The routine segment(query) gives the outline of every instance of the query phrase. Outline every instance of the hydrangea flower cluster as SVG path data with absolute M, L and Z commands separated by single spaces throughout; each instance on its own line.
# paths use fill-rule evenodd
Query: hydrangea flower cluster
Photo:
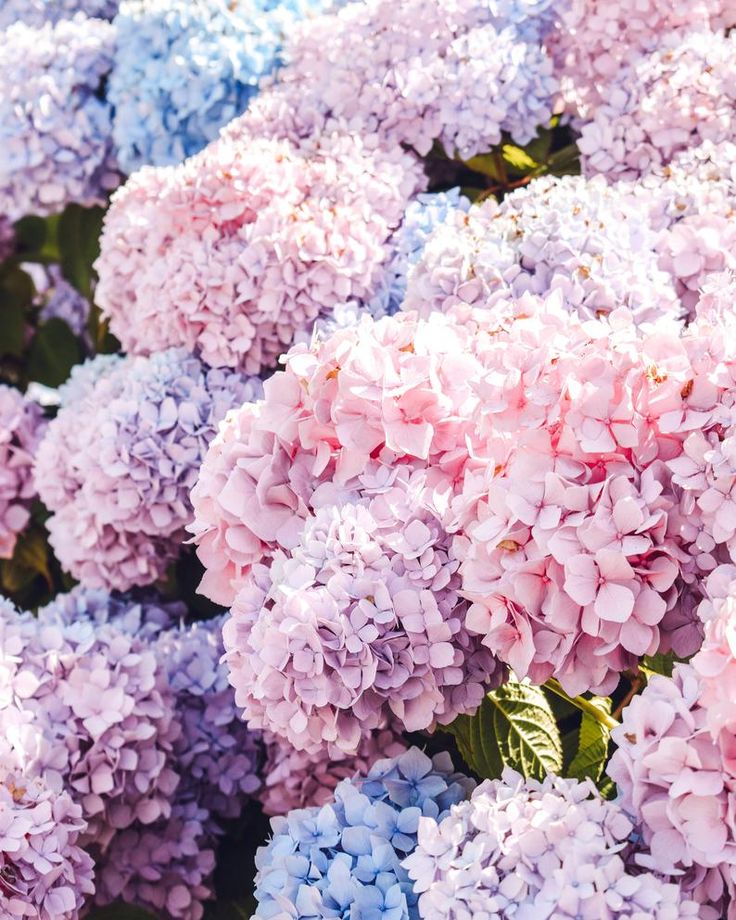
M 79 847 L 79 837 L 86 827 L 81 808 L 73 802 L 66 792 L 51 791 L 37 778 L 30 778 L 9 769 L 4 763 L 0 769 L 0 907 L 3 917 L 28 917 L 32 920 L 77 920 L 86 899 L 94 890 L 92 858 Z
M 0 384 L 0 559 L 12 557 L 18 536 L 29 521 L 31 503 L 36 494 L 33 478 L 33 467 L 34 457 L 46 425 L 40 408 L 28 400 L 16 389 Z
M 639 656 L 673 648 L 678 655 L 692 655 L 702 639 L 694 611 L 700 574 L 730 556 L 726 537 L 719 532 L 710 541 L 691 492 L 682 466 L 693 438 L 716 439 L 733 398 L 733 361 L 723 343 L 724 329 L 706 335 L 693 328 L 681 337 L 668 325 L 641 336 L 625 313 L 613 313 L 610 322 L 581 322 L 550 299 L 540 307 L 527 297 L 518 302 L 513 323 L 498 315 L 478 389 L 481 400 L 476 425 L 487 441 L 485 466 L 467 477 L 454 506 L 461 533 L 454 548 L 461 561 L 462 593 L 473 601 L 465 624 L 518 673 L 541 683 L 554 674 L 572 696 L 588 690 L 611 693 L 624 669 L 636 667 Z
M 87 586 L 125 589 L 154 582 L 178 554 L 191 511 L 189 492 L 202 458 L 218 424 L 230 408 L 259 394 L 260 383 L 235 373 L 206 369 L 196 358 L 181 350 L 170 350 L 145 358 L 96 358 L 63 396 L 64 406 L 48 428 L 36 459 L 35 480 L 43 501 L 53 513 L 47 524 L 51 543 L 62 565 Z
M 305 7 L 323 5 L 303 0 L 280 3 L 251 0 L 228 3 L 223 0 L 206 0 L 194 4 L 185 0 L 127 0 L 115 21 L 117 39 L 114 68 L 110 78 L 108 98 L 114 107 L 113 135 L 122 168 L 128 173 L 147 164 L 172 165 L 197 152 L 216 136 L 220 128 L 245 110 L 258 89 L 259 81 L 276 66 L 284 32 L 290 30 Z
M 712 36 L 713 31 L 734 25 L 736 21 L 736 7 L 731 0 L 694 0 L 685 5 L 673 0 L 617 0 L 616 4 L 602 0 L 574 0 L 555 6 L 558 19 L 553 30 L 547 34 L 547 43 L 555 60 L 555 71 L 561 80 L 562 94 L 569 109 L 586 118 L 609 98 L 613 88 L 619 88 L 621 71 L 658 47 L 664 34 L 673 33 L 683 35 L 696 30 Z M 666 118 L 668 113 L 660 111 L 658 116 Z
M 80 16 L 35 28 L 20 22 L 0 32 L 0 83 L 4 88 L 0 103 L 0 211 L 14 220 L 30 213 L 45 215 L 60 211 L 69 201 L 89 206 L 100 202 L 118 180 L 111 144 L 111 107 L 98 94 L 100 86 L 112 67 L 114 31 L 110 23 Z
M 638 200 L 627 187 L 609 187 L 602 178 L 565 177 L 561 179 L 545 177 L 507 196 L 499 206 L 493 198 L 467 212 L 455 209 L 430 237 L 409 277 L 404 307 L 426 316 L 432 310 L 447 310 L 456 305 L 492 306 L 496 300 L 531 292 L 538 294 L 560 291 L 571 308 L 586 317 L 600 317 L 622 306 L 628 308 L 639 323 L 651 322 L 661 317 L 678 317 L 682 310 L 672 278 L 659 264 L 659 236 Z
M 538 126 L 549 122 L 557 83 L 552 74 L 552 62 L 538 41 L 550 4 L 483 3 L 478 0 L 458 0 L 451 4 L 413 0 L 397 5 L 387 0 L 363 0 L 342 5 L 337 9 L 300 25 L 285 50 L 286 65 L 279 71 L 277 85 L 261 95 L 244 120 L 257 135 L 298 138 L 339 130 L 378 135 L 385 146 L 408 145 L 424 156 L 437 139 L 451 155 L 458 151 L 465 159 L 499 142 L 504 131 L 522 145 L 534 138 Z M 522 8 L 529 18 L 525 27 L 515 28 Z M 541 15 L 538 29 L 533 17 Z
M 527 780 L 508 768 L 499 780 L 485 781 L 475 789 L 470 800 L 454 805 L 443 819 L 420 818 L 416 849 L 403 861 L 419 897 L 419 915 L 425 920 L 515 917 L 521 920 L 562 920 L 566 918 L 601 920 L 630 917 L 640 920 L 675 920 L 699 916 L 699 904 L 683 896 L 678 884 L 668 883 L 649 872 L 630 872 L 626 862 L 626 850 L 633 825 L 618 805 L 602 799 L 591 781 L 580 782 L 549 775 L 541 782 Z
M 449 807 L 467 797 L 474 783 L 466 777 L 453 773 L 449 755 L 438 755 L 432 760 L 415 747 L 395 758 L 378 761 L 364 779 L 344 780 L 336 789 L 334 802 L 320 807 L 292 811 L 286 816 L 272 819 L 273 839 L 257 853 L 256 898 L 259 904 L 254 917 L 263 920 L 283 916 L 330 916 L 389 917 L 393 920 L 419 920 L 415 894 L 401 860 L 415 848 L 417 831 L 422 816 L 440 821 Z
M 174 345 L 200 350 L 203 360 L 214 366 L 242 367 L 250 374 L 272 365 L 296 334 L 337 303 L 371 296 L 386 254 L 386 241 L 400 222 L 407 200 L 421 181 L 417 165 L 407 153 L 378 151 L 366 140 L 337 137 L 300 149 L 284 141 L 247 140 L 234 131 L 175 169 L 141 169 L 116 195 L 106 217 L 97 269 L 101 278 L 95 296 L 127 352 L 148 353 Z
M 195 541 L 207 570 L 200 589 L 217 602 L 233 605 L 224 633 L 231 683 L 251 725 L 281 734 L 297 748 L 316 754 L 327 743 L 332 749 L 354 754 L 365 734 L 393 720 L 414 731 L 477 708 L 487 684 L 500 679 L 503 672 L 492 654 L 468 634 L 452 542 L 440 518 L 468 456 L 466 404 L 473 397 L 468 382 L 478 341 L 472 330 L 437 314 L 429 324 L 404 314 L 341 331 L 310 349 L 297 345 L 286 358 L 286 368 L 266 381 L 264 401 L 230 414 L 207 454 L 193 493 Z
M 42 27 L 47 23 L 55 23 L 63 19 L 71 19 L 79 12 L 87 16 L 105 19 L 112 19 L 116 13 L 119 5 L 118 0 L 4 0 L 0 12 L 0 29 L 4 29 L 17 22 L 22 22 L 30 26 Z
M 239 816 L 246 801 L 261 788 L 262 744 L 240 719 L 222 664 L 221 619 L 185 626 L 181 625 L 160 632 L 152 649 L 165 667 L 175 699 L 175 714 L 181 730 L 173 745 L 173 765 L 180 778 L 171 801 L 171 813 L 152 824 L 139 821 L 115 836 L 98 872 L 97 903 L 106 904 L 118 898 L 145 906 L 179 920 L 199 920 L 203 911 L 202 903 L 212 897 L 212 875 L 215 863 L 215 842 L 225 820 Z M 150 606 L 146 605 L 146 623 L 152 623 Z M 117 621 L 122 614 L 130 618 L 130 610 L 112 614 Z
M 177 777 L 170 765 L 170 754 L 180 728 L 174 718 L 173 699 L 165 673 L 147 642 L 115 627 L 112 622 L 98 624 L 82 617 L 71 619 L 69 606 L 60 612 L 53 602 L 36 617 L 4 610 L 0 622 L 2 657 L 0 670 L 3 734 L 25 776 L 41 776 L 54 794 L 66 790 L 80 807 L 88 824 L 79 841 L 102 852 L 117 832 L 137 820 L 148 824 L 168 812 Z
M 582 166 L 586 174 L 603 174 L 610 178 L 635 178 L 668 163 L 678 151 L 697 146 L 706 140 L 715 143 L 732 139 L 732 124 L 734 104 L 734 57 L 736 46 L 736 36 L 707 32 L 695 32 L 684 36 L 676 33 L 660 38 L 655 50 L 639 59 L 628 69 L 621 70 L 606 95 L 606 101 L 596 107 L 589 120 L 582 125 L 578 145 L 582 155 Z
M 672 678 L 653 676 L 641 696 L 634 698 L 624 711 L 621 725 L 612 733 L 617 749 L 606 769 L 617 785 L 620 805 L 636 822 L 647 851 L 636 855 L 639 864 L 654 871 L 682 876 L 682 885 L 700 903 L 707 905 L 701 915 L 711 920 L 726 916 L 726 905 L 733 897 L 736 886 L 736 829 L 734 825 L 735 787 L 732 767 L 733 733 L 725 746 L 716 742 L 709 731 L 709 710 L 700 703 L 700 684 L 697 673 L 690 665 L 676 665 Z

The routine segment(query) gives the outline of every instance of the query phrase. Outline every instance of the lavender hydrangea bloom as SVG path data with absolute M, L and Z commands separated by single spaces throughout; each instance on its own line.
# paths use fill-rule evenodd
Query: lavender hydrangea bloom
M 212 897 L 211 877 L 215 864 L 214 838 L 208 828 L 208 812 L 191 801 L 174 805 L 170 818 L 149 826 L 138 824 L 119 833 L 114 838 L 103 863 L 98 869 L 97 903 L 104 905 L 118 899 L 154 909 L 157 915 L 178 920 L 200 920 L 203 914 L 203 902 Z
M 68 19 L 80 12 L 90 17 L 110 19 L 115 15 L 119 4 L 118 0 L 4 0 L 0 9 L 0 30 L 18 22 L 41 28 L 46 23 L 55 23 L 62 19 Z
M 52 791 L 37 778 L 30 779 L 3 766 L 0 772 L 0 914 L 5 918 L 29 918 L 33 920 L 77 920 L 86 898 L 94 891 L 92 858 L 79 847 L 79 837 L 85 826 L 81 808 L 73 802 L 67 793 Z
M 60 211 L 69 201 L 90 206 L 103 200 L 107 191 L 117 184 L 111 144 L 111 107 L 97 95 L 100 85 L 112 66 L 114 31 L 111 25 L 101 20 L 79 16 L 37 29 L 19 22 L 0 33 L 0 83 L 4 88 L 0 103 L 0 211 L 14 220 L 28 213 L 47 215 Z
M 453 773 L 449 756 L 443 753 L 432 760 L 415 747 L 395 758 L 379 761 L 364 779 L 345 780 L 336 788 L 334 804 L 298 810 L 272 820 L 273 840 L 257 854 L 256 898 L 259 903 L 254 917 L 264 920 L 285 916 L 385 918 L 389 920 L 418 920 L 416 897 L 401 860 L 415 848 L 418 824 L 423 816 L 440 821 L 449 807 L 467 797 L 474 783 L 466 777 Z
M 99 880 L 97 902 L 103 905 L 118 898 L 147 907 L 176 920 L 200 920 L 204 902 L 213 896 L 214 845 L 222 830 L 222 820 L 239 816 L 246 801 L 259 789 L 262 752 L 260 736 L 250 731 L 239 717 L 222 659 L 221 618 L 188 626 L 180 625 L 162 631 L 158 628 L 167 613 L 176 613 L 180 605 L 161 605 L 149 600 L 142 604 L 111 599 L 107 607 L 111 620 L 139 633 L 141 628 L 156 637 L 152 648 L 167 673 L 169 685 L 175 697 L 176 718 L 181 730 L 173 746 L 171 763 L 180 778 L 171 802 L 171 814 L 149 825 L 139 821 L 115 836 L 98 869 Z M 96 609 L 100 597 L 90 598 Z M 100 621 L 97 608 L 92 614 Z
M 170 685 L 176 696 L 177 716 L 182 726 L 182 732 L 175 745 L 177 768 L 182 778 L 177 795 L 181 798 L 191 796 L 215 818 L 227 819 L 238 816 L 248 798 L 260 789 L 259 772 L 262 750 L 259 734 L 250 731 L 240 717 L 222 658 L 224 651 L 221 634 L 223 617 L 165 632 L 160 638 L 156 652 L 168 669 Z
M 23 397 L 21 393 L 13 388 L 0 384 L 0 558 L 10 558 L 13 554 L 18 534 L 25 528 L 30 516 L 30 505 L 36 493 L 33 481 L 33 457 L 46 425 L 40 408 Z
M 699 905 L 684 898 L 678 886 L 649 873 L 630 874 L 623 858 L 633 824 L 616 804 L 602 800 L 591 781 L 580 782 L 550 775 L 541 783 L 525 779 L 508 768 L 500 780 L 482 782 L 469 800 L 453 806 L 446 818 L 420 818 L 417 847 L 404 862 L 419 899 L 419 911 L 423 920 L 470 920 L 477 917 L 512 917 L 516 920 L 564 920 L 614 920 L 625 916 L 640 920 L 675 920 L 699 916 Z
M 179 348 L 146 357 L 120 359 L 98 358 L 83 367 L 62 394 L 63 406 L 40 446 L 36 466 L 36 482 L 43 501 L 54 513 L 47 524 L 51 543 L 62 565 L 86 586 L 125 589 L 154 582 L 178 554 L 191 513 L 189 494 L 205 451 L 226 411 L 260 395 L 260 382 L 230 371 L 208 370 L 195 358 Z
M 637 323 L 648 323 L 664 317 L 679 318 L 684 313 L 671 275 L 659 266 L 659 235 L 651 225 L 644 207 L 627 186 L 611 187 L 600 177 L 592 180 L 568 176 L 561 179 L 543 177 L 506 197 L 500 206 L 493 198 L 470 210 L 451 213 L 430 238 L 409 278 L 404 308 L 423 314 L 466 304 L 492 307 L 497 301 L 531 292 L 540 295 L 559 290 L 569 308 L 587 318 L 600 317 L 623 305 L 632 312 Z
M 81 616 L 74 619 L 66 601 L 61 610 L 55 601 L 34 617 L 7 609 L 0 611 L 0 722 L 5 740 L 26 775 L 41 776 L 56 794 L 65 789 L 80 806 L 89 825 L 81 840 L 103 852 L 117 831 L 137 822 L 150 823 L 169 813 L 171 796 L 177 785 L 177 776 L 171 768 L 171 755 L 179 730 L 167 677 L 147 641 L 125 633 L 109 622 L 100 624 Z

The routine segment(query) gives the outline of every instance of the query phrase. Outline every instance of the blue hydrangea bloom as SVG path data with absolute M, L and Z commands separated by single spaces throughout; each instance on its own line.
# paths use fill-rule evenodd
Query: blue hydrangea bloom
M 467 798 L 475 784 L 468 777 L 453 773 L 452 762 L 446 753 L 430 758 L 415 747 L 396 757 L 377 762 L 365 778 L 341 781 L 336 790 L 334 804 L 291 811 L 286 816 L 272 819 L 273 839 L 257 853 L 256 898 L 258 902 L 255 918 L 299 917 L 308 920 L 328 917 L 343 920 L 418 920 L 417 898 L 401 861 L 415 849 L 420 816 L 441 820 L 452 805 Z
M 119 5 L 119 0 L 1 0 L 0 5 L 0 28 L 4 28 L 16 22 L 22 22 L 28 25 L 41 26 L 45 23 L 54 23 L 71 17 L 80 12 L 91 17 L 112 19 L 116 13 Z
M 197 152 L 218 135 L 220 128 L 246 109 L 250 99 L 257 93 L 260 80 L 278 65 L 283 37 L 292 24 L 312 9 L 320 9 L 320 0 L 292 0 L 286 3 L 260 0 L 130 0 L 123 3 L 115 20 L 117 31 L 117 53 L 108 95 L 115 107 L 114 136 L 121 165 L 129 173 L 145 164 L 172 165 Z
M 512 25 L 518 33 L 519 37 L 527 41 L 539 41 L 550 32 L 556 22 L 558 11 L 567 7 L 566 0 L 489 0 L 489 11 L 495 25 L 501 29 Z

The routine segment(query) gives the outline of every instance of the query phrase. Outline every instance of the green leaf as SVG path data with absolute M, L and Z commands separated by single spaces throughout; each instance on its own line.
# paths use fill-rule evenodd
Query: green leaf
M 250 920 L 257 906 L 254 899 L 252 897 L 249 903 L 230 901 L 218 901 L 208 903 L 205 907 L 204 920 Z
M 20 357 L 23 352 L 25 341 L 25 322 L 26 318 L 23 306 L 16 304 L 3 305 L 0 301 L 0 354 Z
M 73 366 L 82 360 L 80 344 L 67 324 L 59 318 L 54 317 L 39 326 L 30 347 L 28 365 L 28 372 L 30 379 L 51 387 L 56 387 L 67 379 Z
M 657 674 L 671 677 L 676 659 L 673 652 L 651 656 L 645 656 L 641 661 L 638 668 L 645 673 L 648 677 Z
M 559 732 L 548 700 L 541 688 L 512 681 L 487 695 L 475 716 L 460 716 L 447 728 L 455 735 L 461 754 L 471 768 L 482 778 L 497 778 L 505 766 L 513 767 L 527 777 L 543 778 L 547 772 L 559 772 L 562 765 L 562 747 Z
M 579 739 L 577 752 L 567 771 L 567 775 L 577 779 L 590 778 L 597 783 L 600 779 L 607 759 L 610 736 L 609 727 L 588 712 L 583 712 L 579 733 Z M 594 697 L 589 701 L 604 713 L 610 716 L 611 708 L 611 702 L 608 698 Z
M 523 148 L 527 155 L 539 164 L 544 164 L 547 160 L 551 146 L 553 135 L 551 128 L 539 128 L 537 134 L 537 136 L 528 144 Z
M 61 265 L 64 276 L 81 293 L 89 300 L 92 301 L 92 282 L 94 275 L 92 266 L 99 253 L 99 238 L 101 233 L 104 210 L 98 207 L 86 209 L 76 205 L 69 205 L 59 218 L 58 231 L 58 241 L 61 258 Z
M 500 183 L 504 180 L 503 171 L 499 167 L 499 159 L 498 155 L 492 154 L 483 154 L 471 158 L 465 162 L 465 165 L 475 172 L 485 175 Z
M 541 166 L 528 152 L 521 148 L 510 144 L 505 144 L 502 148 L 502 155 L 504 160 L 515 170 L 523 175 Z
M 552 175 L 556 176 L 573 175 L 578 175 L 580 171 L 579 151 L 576 144 L 571 144 L 550 155 L 547 161 L 547 172 Z
M 94 909 L 86 916 L 87 920 L 157 920 L 155 915 L 137 906 L 120 903 L 116 903 L 108 906 Z

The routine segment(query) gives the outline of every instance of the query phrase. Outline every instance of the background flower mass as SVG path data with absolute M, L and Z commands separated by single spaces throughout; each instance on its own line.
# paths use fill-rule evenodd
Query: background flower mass
M 736 920 L 736 2 L 716 0 L 0 0 L 0 920 L 681 920 Z

